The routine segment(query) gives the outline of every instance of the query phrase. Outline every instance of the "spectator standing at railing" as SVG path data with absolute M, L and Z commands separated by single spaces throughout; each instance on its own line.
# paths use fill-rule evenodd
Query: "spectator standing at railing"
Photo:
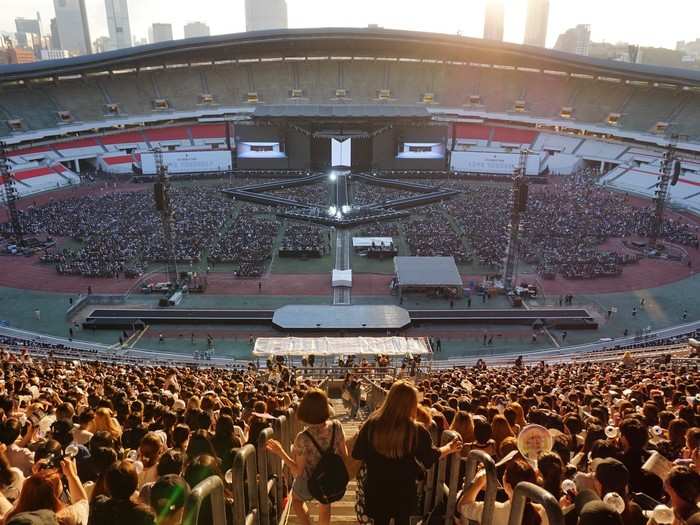
M 393 384 L 382 406 L 362 425 L 352 452 L 352 457 L 365 463 L 367 475 L 364 491 L 365 496 L 364 511 L 374 521 L 374 525 L 388 525 L 393 518 L 395 525 L 408 525 L 411 516 L 417 514 L 417 482 L 424 472 L 418 465 L 428 469 L 441 458 L 461 450 L 462 440 L 458 438 L 439 448 L 433 446 L 429 432 L 416 421 L 418 409 L 418 392 L 414 386 L 402 380 Z

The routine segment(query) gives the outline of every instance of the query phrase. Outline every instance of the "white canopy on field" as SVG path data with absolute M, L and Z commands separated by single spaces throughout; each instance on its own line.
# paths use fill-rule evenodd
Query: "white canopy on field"
M 261 357 L 274 356 L 302 356 L 313 355 L 317 357 L 344 355 L 381 355 L 392 356 L 421 355 L 431 353 L 427 340 L 422 338 L 384 337 L 324 337 L 312 338 L 288 337 L 286 338 L 258 338 L 255 343 L 253 355 Z

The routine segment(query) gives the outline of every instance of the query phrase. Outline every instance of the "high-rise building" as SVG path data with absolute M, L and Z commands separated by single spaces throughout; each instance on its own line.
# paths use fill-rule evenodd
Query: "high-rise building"
M 62 48 L 59 34 L 58 30 L 58 26 L 56 18 L 52 18 L 50 21 L 50 31 L 51 33 L 50 48 L 56 49 L 60 49 Z
M 184 38 L 188 38 L 205 37 L 210 36 L 210 29 L 208 25 L 204 23 L 200 22 L 192 22 L 184 25 Z
M 155 43 L 169 41 L 173 40 L 173 33 L 171 24 L 159 23 L 153 23 L 149 31 L 149 37 L 150 43 Z
M 288 16 L 286 0 L 245 0 L 246 31 L 254 31 L 274 29 L 286 29 L 288 26 Z
M 499 41 L 503 41 L 504 31 L 504 9 L 503 0 L 489 0 L 486 7 L 483 38 L 486 39 Z
M 61 48 L 79 54 L 88 54 L 92 52 L 91 47 L 91 41 L 86 9 L 84 0 L 54 0 L 54 5 L 56 16 L 56 20 L 57 32 L 60 40 Z
M 557 50 L 580 55 L 588 56 L 590 51 L 591 35 L 590 25 L 580 24 L 575 27 L 567 30 L 559 36 L 554 48 Z
M 39 49 L 42 47 L 41 26 L 41 22 L 39 14 L 37 13 L 37 19 L 15 18 L 16 36 L 17 43 L 21 47 L 31 49 Z
M 132 43 L 132 38 L 129 17 L 127 0 L 105 0 L 105 5 L 110 42 L 111 49 L 121 49 L 131 47 Z
M 528 6 L 525 33 L 524 44 L 541 47 L 546 47 L 546 42 L 548 25 L 549 11 L 549 0 L 528 0 Z

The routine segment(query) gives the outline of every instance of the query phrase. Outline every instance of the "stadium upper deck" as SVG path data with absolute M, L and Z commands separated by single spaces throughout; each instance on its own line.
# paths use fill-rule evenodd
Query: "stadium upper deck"
M 580 130 L 658 143 L 658 133 L 673 131 L 694 140 L 700 137 L 700 73 L 600 60 L 531 47 L 446 35 L 369 28 L 365 29 L 314 29 L 269 31 L 176 41 L 69 59 L 0 67 L 0 133 L 10 144 L 94 130 L 202 117 L 250 117 L 258 106 L 284 106 L 286 117 L 320 106 L 347 106 L 350 117 L 355 106 L 368 106 L 405 108 L 408 116 L 415 113 L 415 107 L 426 107 L 433 116 L 454 120 L 464 118 L 487 119 L 549 128 Z

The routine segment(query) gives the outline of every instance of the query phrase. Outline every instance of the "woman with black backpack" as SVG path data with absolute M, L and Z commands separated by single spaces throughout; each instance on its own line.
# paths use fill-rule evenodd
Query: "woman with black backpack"
M 348 454 L 344 434 L 340 422 L 330 419 L 330 409 L 326 393 L 319 389 L 309 389 L 301 400 L 297 413 L 299 419 L 307 425 L 306 429 L 298 434 L 294 441 L 291 456 L 286 453 L 280 443 L 275 440 L 268 440 L 267 448 L 270 452 L 280 457 L 288 467 L 294 477 L 292 489 L 292 508 L 303 525 L 310 525 L 311 521 L 304 505 L 307 501 L 315 500 L 319 502 L 319 525 L 329 525 L 331 518 L 331 503 L 342 499 L 349 480 L 344 461 Z

